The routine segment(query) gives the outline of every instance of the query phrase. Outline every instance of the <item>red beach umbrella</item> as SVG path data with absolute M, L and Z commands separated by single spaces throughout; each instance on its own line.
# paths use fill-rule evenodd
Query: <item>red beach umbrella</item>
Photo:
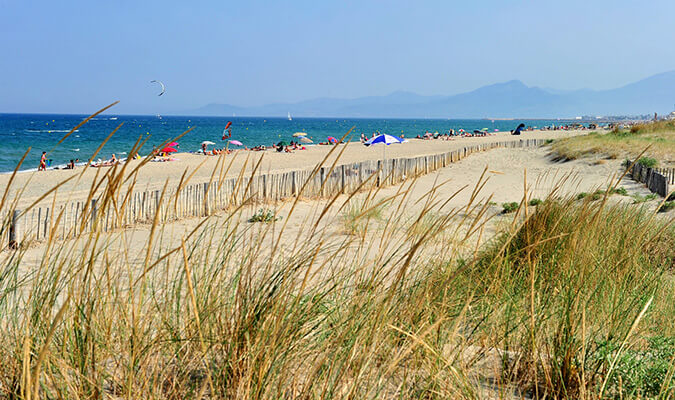
M 177 150 L 175 148 L 166 146 L 163 150 L 162 148 L 161 152 L 167 153 L 170 153 L 177 152 Z

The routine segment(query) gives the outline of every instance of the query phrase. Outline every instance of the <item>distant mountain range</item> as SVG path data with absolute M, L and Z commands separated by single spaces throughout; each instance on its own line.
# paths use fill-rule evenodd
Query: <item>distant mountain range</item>
M 281 103 L 252 107 L 241 107 L 225 104 L 210 104 L 187 113 L 191 115 L 233 116 L 285 117 L 289 112 L 296 117 L 445 118 L 564 118 L 585 115 L 638 115 L 656 113 L 662 114 L 672 111 L 675 104 L 675 70 L 653 76 L 615 89 L 566 91 L 528 86 L 517 80 L 485 86 L 469 92 L 448 96 L 424 96 L 409 92 L 395 92 L 385 96 L 375 96 L 352 99 L 321 98 L 287 104 Z

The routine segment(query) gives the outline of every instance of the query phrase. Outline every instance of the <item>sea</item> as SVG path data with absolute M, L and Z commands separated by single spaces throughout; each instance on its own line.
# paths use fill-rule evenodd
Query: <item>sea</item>
M 358 141 L 361 134 L 385 133 L 409 138 L 429 132 L 447 133 L 450 129 L 470 131 L 487 128 L 490 132 L 513 130 L 521 122 L 533 127 L 558 126 L 573 122 L 568 120 L 491 120 L 487 119 L 469 120 L 437 119 L 381 119 L 286 118 L 173 116 L 101 115 L 93 118 L 60 143 L 65 135 L 84 120 L 88 115 L 38 114 L 0 114 L 0 173 L 6 173 L 14 170 L 26 150 L 31 149 L 19 170 L 28 171 L 37 169 L 42 151 L 48 152 L 49 168 L 62 168 L 71 160 L 79 159 L 80 163 L 86 162 L 111 132 L 119 128 L 105 144 L 95 159 L 109 159 L 113 153 L 119 158 L 124 158 L 138 140 L 146 141 L 139 153 L 144 156 L 154 148 L 192 129 L 178 140 L 178 152 L 198 151 L 203 140 L 216 143 L 211 147 L 222 148 L 228 144 L 227 140 L 221 140 L 226 123 L 231 122 L 232 139 L 236 139 L 248 147 L 263 144 L 267 146 L 282 141 L 290 142 L 295 132 L 304 132 L 316 143 L 324 141 L 330 136 L 340 138 L 352 129 L 346 140 Z

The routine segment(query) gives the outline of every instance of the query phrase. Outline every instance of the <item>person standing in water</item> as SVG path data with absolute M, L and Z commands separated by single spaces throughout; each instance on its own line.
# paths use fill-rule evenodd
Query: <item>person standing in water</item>
M 39 165 L 38 170 L 39 171 L 46 171 L 46 152 L 44 151 L 43 150 Z

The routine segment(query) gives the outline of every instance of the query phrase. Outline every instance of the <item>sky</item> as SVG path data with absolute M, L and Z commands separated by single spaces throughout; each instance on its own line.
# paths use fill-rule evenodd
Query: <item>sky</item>
M 352 98 L 386 94 L 401 90 L 426 95 L 450 95 L 517 78 L 529 86 L 568 90 L 584 88 L 603 89 L 618 87 L 661 72 L 675 70 L 675 23 L 675 1 L 669 0 L 634 1 L 614 0 L 521 1 L 517 0 L 431 1 L 364 0 L 312 1 L 178 1 L 166 0 L 64 1 L 0 0 L 0 112 L 89 113 L 118 99 L 114 113 L 183 113 L 213 102 L 244 106 L 300 101 L 320 97 Z M 154 78 L 166 83 L 166 93 L 158 98 Z

